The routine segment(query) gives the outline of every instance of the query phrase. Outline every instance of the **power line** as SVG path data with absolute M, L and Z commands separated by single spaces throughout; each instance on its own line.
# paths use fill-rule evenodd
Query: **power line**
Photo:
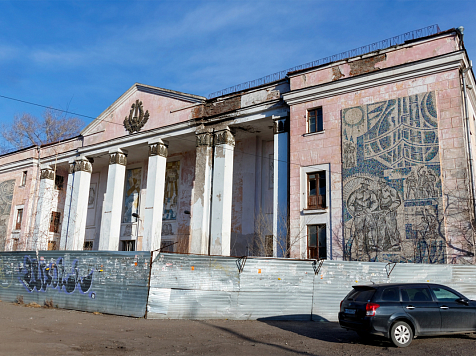
M 14 98 L 2 95 L 0 95 L 1 98 L 3 98 L 32 105 L 62 112 L 95 120 L 98 117 L 93 117 L 86 115 L 71 112 L 66 110 L 58 109 L 53 107 L 35 103 L 24 100 Z M 238 152 L 242 154 L 262 158 L 260 159 L 270 160 L 269 157 L 265 157 L 260 155 L 249 153 L 240 150 L 225 148 L 223 148 L 231 151 Z M 194 143 L 197 141 L 178 137 L 175 136 L 174 139 L 181 140 Z M 104 119 L 101 121 L 123 126 L 122 124 Z M 288 158 L 287 164 L 294 165 L 301 167 L 301 165 L 296 163 L 291 163 Z M 287 162 L 285 161 L 273 158 L 273 161 L 278 162 Z

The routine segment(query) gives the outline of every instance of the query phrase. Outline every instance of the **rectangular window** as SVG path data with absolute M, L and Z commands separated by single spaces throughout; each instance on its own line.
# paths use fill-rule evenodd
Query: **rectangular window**
M 14 238 L 13 241 L 12 251 L 17 251 L 19 246 L 19 240 L 18 238 Z
M 18 209 L 17 212 L 16 219 L 15 230 L 20 230 L 21 228 L 22 219 L 23 213 L 23 209 Z
M 25 186 L 26 184 L 27 175 L 27 171 L 23 171 L 22 174 L 21 182 L 20 186 Z
M 308 111 L 308 133 L 320 132 L 323 131 L 323 114 L 322 107 L 321 107 Z
M 56 175 L 55 178 L 55 189 L 57 190 L 61 190 L 63 189 L 64 177 L 62 176 Z
M 49 231 L 54 233 L 58 233 L 59 231 L 59 227 L 60 223 L 61 213 L 59 212 L 52 212 L 50 222 L 50 226 Z
M 85 241 L 83 246 L 83 250 L 92 250 L 93 248 L 93 241 Z
M 135 251 L 135 241 L 133 240 L 124 240 L 126 241 L 122 241 L 122 251 Z
M 48 249 L 49 251 L 53 251 L 56 250 L 56 241 L 49 241 L 48 244 Z
M 308 182 L 307 187 L 307 209 L 326 209 L 326 171 L 321 172 L 307 173 L 307 178 Z
M 308 259 L 327 259 L 327 253 L 326 242 L 327 238 L 326 229 L 326 225 L 308 225 Z

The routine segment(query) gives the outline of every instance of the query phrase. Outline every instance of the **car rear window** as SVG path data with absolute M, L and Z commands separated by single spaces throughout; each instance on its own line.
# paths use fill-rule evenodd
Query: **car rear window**
M 348 301 L 349 300 L 360 302 L 370 302 L 375 292 L 375 289 L 362 289 L 358 288 L 360 289 L 354 289 L 347 297 Z

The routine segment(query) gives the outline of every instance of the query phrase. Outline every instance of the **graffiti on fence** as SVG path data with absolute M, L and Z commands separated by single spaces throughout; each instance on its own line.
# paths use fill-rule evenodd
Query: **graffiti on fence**
M 94 269 L 89 269 L 86 275 L 82 276 L 80 275 L 78 258 L 72 261 L 70 268 L 67 267 L 63 257 L 59 257 L 56 261 L 46 262 L 43 257 L 39 259 L 25 255 L 23 261 L 19 266 L 19 280 L 28 292 L 45 292 L 49 288 L 64 292 L 70 294 L 77 290 L 82 294 L 88 294 L 91 298 L 95 299 L 95 293 L 90 291 L 92 285 Z

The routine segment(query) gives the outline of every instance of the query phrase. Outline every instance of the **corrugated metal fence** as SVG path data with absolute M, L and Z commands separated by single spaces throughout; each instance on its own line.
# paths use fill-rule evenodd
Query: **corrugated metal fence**
M 317 261 L 261 258 L 237 259 L 239 258 L 168 254 L 163 253 L 156 258 L 152 266 L 147 318 L 198 319 L 269 319 L 304 320 L 321 320 L 336 321 L 340 302 L 351 289 L 353 285 L 379 283 L 410 282 L 431 282 L 444 284 L 454 288 L 472 299 L 476 299 L 476 266 L 372 263 L 337 261 L 324 261 L 321 266 Z
M 56 307 L 61 308 L 139 317 L 144 317 L 147 300 L 150 265 L 150 252 L 107 252 L 75 251 L 38 251 L 26 251 L 21 252 L 0 252 L 0 299 L 4 301 L 28 303 L 34 302 L 42 306 L 46 304 Z
M 35 302 L 42 306 L 46 303 L 55 307 L 128 316 L 142 317 L 147 313 L 148 318 L 195 319 L 234 319 L 239 320 L 258 319 L 313 320 L 336 321 L 340 302 L 354 285 L 362 284 L 404 282 L 432 282 L 444 284 L 454 288 L 472 299 L 476 299 L 476 266 L 374 263 L 333 261 L 291 260 L 287 259 L 222 257 L 160 253 L 150 267 L 150 252 L 49 251 L 25 252 L 0 252 L 0 300 L 12 302 L 21 301 L 26 304 Z

